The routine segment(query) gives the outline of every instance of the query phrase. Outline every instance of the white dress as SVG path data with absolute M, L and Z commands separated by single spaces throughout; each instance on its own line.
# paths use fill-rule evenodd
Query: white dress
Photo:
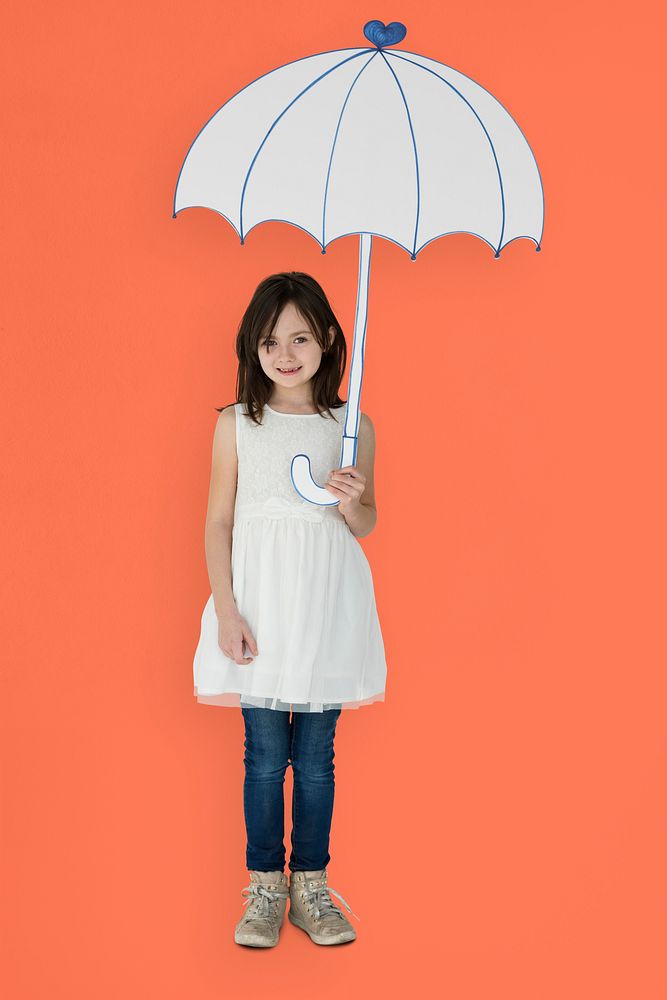
M 231 553 L 232 591 L 238 611 L 246 619 L 259 651 L 249 664 L 238 664 L 223 653 L 218 644 L 218 622 L 211 594 L 202 612 L 200 636 L 194 659 L 194 694 L 199 702 L 230 707 L 244 706 L 308 712 L 352 708 L 384 700 L 386 669 L 384 644 L 377 613 L 371 569 L 358 539 L 353 535 L 337 505 L 322 506 L 303 500 L 291 482 L 290 468 L 294 454 L 308 454 L 314 481 L 324 485 L 329 470 L 339 468 L 346 404 L 329 414 L 286 414 L 264 407 L 261 425 L 254 424 L 243 403 L 235 403 L 238 474 Z M 244 641 L 243 656 L 253 656 Z

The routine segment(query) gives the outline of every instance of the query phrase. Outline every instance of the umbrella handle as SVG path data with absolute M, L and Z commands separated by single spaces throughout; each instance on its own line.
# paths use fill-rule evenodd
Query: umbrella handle
M 310 459 L 306 454 L 300 453 L 293 457 L 291 465 L 291 477 L 294 487 L 301 496 L 312 503 L 327 506 L 337 505 L 340 501 L 333 494 L 323 487 L 319 486 L 312 476 Z M 340 468 L 354 464 L 358 438 L 344 436 L 341 451 Z
M 360 398 L 363 375 L 365 341 L 368 307 L 368 290 L 370 275 L 370 258 L 372 243 L 372 233 L 360 233 L 359 274 L 353 345 L 348 385 L 347 404 L 347 411 L 341 450 L 340 468 L 355 464 L 358 439 L 357 435 L 360 411 Z M 302 498 L 316 504 L 327 506 L 337 505 L 340 501 L 312 478 L 310 459 L 306 454 L 300 453 L 293 457 L 291 465 L 291 476 L 294 487 Z

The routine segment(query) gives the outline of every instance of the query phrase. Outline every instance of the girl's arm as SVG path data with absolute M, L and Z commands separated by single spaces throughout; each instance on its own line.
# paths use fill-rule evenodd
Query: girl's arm
M 205 528 L 205 548 L 208 573 L 217 617 L 237 611 L 232 588 L 231 555 L 234 509 L 237 485 L 236 417 L 235 409 L 233 405 L 225 408 L 219 415 L 214 432 L 208 505 Z

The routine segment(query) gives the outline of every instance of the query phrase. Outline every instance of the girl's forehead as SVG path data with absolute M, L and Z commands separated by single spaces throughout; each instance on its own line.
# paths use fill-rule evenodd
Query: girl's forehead
M 295 312 L 286 315 L 284 311 L 277 319 L 272 332 L 272 336 L 280 335 L 288 337 L 298 334 L 312 332 L 309 322 L 299 314 Z
M 281 330 L 276 326 L 270 336 L 277 336 L 290 337 L 298 334 L 311 333 L 310 327 L 303 324 L 290 324 Z

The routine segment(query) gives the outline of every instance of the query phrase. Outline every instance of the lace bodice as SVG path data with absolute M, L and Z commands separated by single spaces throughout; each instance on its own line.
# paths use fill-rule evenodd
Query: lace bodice
M 247 414 L 245 404 L 236 402 L 236 441 L 238 460 L 238 478 L 235 511 L 235 517 L 252 507 L 255 511 L 260 504 L 268 515 L 282 511 L 300 513 L 312 520 L 320 520 L 325 516 L 345 521 L 337 506 L 312 505 L 300 496 L 293 485 L 290 473 L 292 458 L 299 453 L 309 455 L 313 479 L 324 486 L 329 470 L 339 468 L 342 440 L 347 404 L 331 411 L 333 415 L 279 413 L 265 405 L 261 425 L 257 425 Z

